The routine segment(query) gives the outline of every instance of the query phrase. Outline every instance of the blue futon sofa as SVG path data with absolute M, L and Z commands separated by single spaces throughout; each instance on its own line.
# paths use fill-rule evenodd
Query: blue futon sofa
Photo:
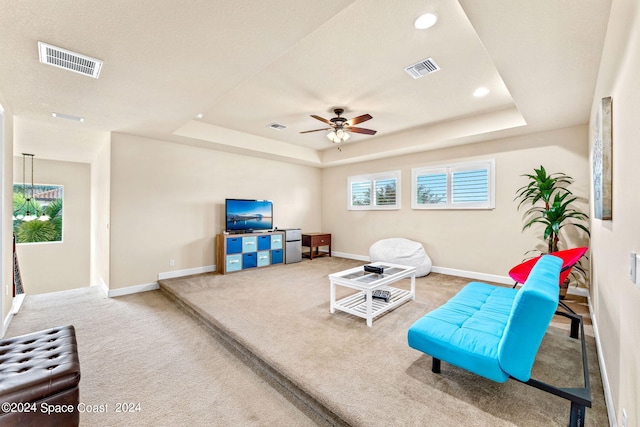
M 582 327 L 583 360 L 585 379 L 585 389 L 560 389 L 531 379 L 531 371 L 540 345 L 558 305 L 559 297 L 559 281 L 562 259 L 552 256 L 543 256 L 533 269 L 524 285 L 520 289 L 507 288 L 476 282 L 469 283 L 446 303 L 417 320 L 408 330 L 408 342 L 409 346 L 433 357 L 432 372 L 439 373 L 441 360 L 497 382 L 504 382 L 510 377 L 572 401 L 570 420 L 571 426 L 583 426 L 586 406 L 591 406 L 584 335 Z M 558 313 L 579 321 L 582 328 L 581 316 Z

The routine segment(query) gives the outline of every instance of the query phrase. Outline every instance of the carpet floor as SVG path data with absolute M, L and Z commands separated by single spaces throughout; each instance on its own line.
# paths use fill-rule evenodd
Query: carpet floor
M 441 375 L 430 373 L 431 358 L 409 347 L 406 341 L 406 331 L 416 319 L 445 302 L 467 283 L 468 279 L 432 273 L 416 280 L 416 299 L 374 319 L 372 328 L 367 327 L 363 319 L 341 312 L 329 314 L 329 287 L 328 274 L 364 264 L 354 260 L 324 257 L 299 263 L 252 270 L 226 275 L 206 274 L 161 281 L 161 289 L 198 318 L 238 345 L 248 355 L 276 372 L 276 380 L 313 410 L 320 406 L 320 416 L 330 423 L 357 426 L 447 426 L 454 425 L 477 426 L 564 426 L 568 424 L 570 402 L 512 380 L 499 384 L 444 363 Z M 579 387 L 583 386 L 580 341 L 568 337 L 569 324 L 563 317 L 555 316 L 538 354 L 533 371 L 534 378 L 559 387 Z M 587 408 L 586 426 L 608 426 L 608 421 L 594 339 L 587 326 L 587 340 L 593 408 Z M 570 297 L 567 302 L 584 315 L 589 316 L 585 301 L 572 301 Z M 338 298 L 351 294 L 354 290 L 338 287 Z M 399 281 L 398 287 L 409 288 L 410 280 Z
M 106 413 L 81 413 L 81 426 L 195 425 L 284 426 L 338 425 L 365 426 L 566 426 L 569 414 L 569 402 L 512 380 L 499 384 L 444 363 L 441 375 L 430 373 L 431 358 L 406 346 L 406 330 L 416 319 L 445 302 L 467 283 L 467 279 L 435 274 L 416 279 L 416 299 L 374 319 L 371 329 L 363 319 L 341 312 L 330 314 L 328 274 L 363 264 L 358 261 L 324 257 L 293 264 L 250 270 L 228 275 L 205 274 L 160 281 L 161 290 L 108 299 L 97 287 L 26 297 L 20 312 L 13 319 L 5 337 L 11 337 L 69 323 L 76 327 L 81 364 L 80 401 L 89 405 L 109 405 Z M 533 377 L 560 387 L 581 387 L 580 341 L 568 338 L 569 324 L 556 315 L 543 342 L 534 367 Z M 590 327 L 586 326 L 593 408 L 586 408 L 586 427 L 609 426 L 594 341 Z M 115 404 L 122 402 L 140 403 L 139 410 L 128 413 L 115 413 Z M 581 314 L 589 316 L 585 301 L 569 299 L 568 303 Z M 354 291 L 338 287 L 338 298 Z M 402 280 L 397 286 L 409 288 L 409 280 Z
M 301 411 L 212 336 L 209 329 L 196 322 L 158 290 L 109 299 L 100 288 L 92 287 L 46 294 L 27 295 L 20 311 L 12 320 L 5 337 L 12 337 L 60 325 L 75 325 L 81 369 L 80 401 L 87 408 L 103 406 L 107 412 L 80 412 L 81 427 L 142 426 L 311 426 L 317 425 L 305 412 Z M 119 403 L 132 412 L 117 412 Z

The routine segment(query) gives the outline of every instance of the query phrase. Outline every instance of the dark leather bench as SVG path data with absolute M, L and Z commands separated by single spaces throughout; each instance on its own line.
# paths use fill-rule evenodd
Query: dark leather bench
M 80 365 L 74 326 L 62 326 L 12 338 L 0 340 L 0 425 L 33 426 L 41 427 L 50 426 L 79 426 L 78 402 L 79 398 Z

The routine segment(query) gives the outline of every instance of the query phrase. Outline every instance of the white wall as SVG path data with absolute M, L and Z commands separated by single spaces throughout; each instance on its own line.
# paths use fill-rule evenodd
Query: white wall
M 506 276 L 510 268 L 522 261 L 525 252 L 536 247 L 541 233 L 540 229 L 522 232 L 522 212 L 516 211 L 517 203 L 513 201 L 517 189 L 528 182 L 521 174 L 533 173 L 533 169 L 542 165 L 550 172 L 564 172 L 576 180 L 571 187 L 575 194 L 585 198 L 582 208 L 586 213 L 589 188 L 587 125 L 558 130 L 479 143 L 338 167 L 323 169 L 323 231 L 332 233 L 332 250 L 367 257 L 369 246 L 377 240 L 390 237 L 403 237 L 422 242 L 435 266 L 492 275 Z M 496 159 L 496 208 L 491 210 L 411 210 L 411 168 L 471 161 L 489 158 Z M 402 208 L 398 211 L 347 211 L 347 176 L 395 170 L 402 171 Z
M 63 241 L 59 242 L 17 245 L 17 252 L 24 291 L 27 295 L 58 291 L 88 286 L 90 282 L 89 272 L 90 258 L 90 217 L 91 167 L 88 163 L 65 162 L 35 158 L 34 159 L 34 183 L 41 184 L 64 185 L 63 212 Z M 23 182 L 22 157 L 14 157 L 14 182 Z M 27 167 L 27 174 L 31 171 L 28 160 Z M 28 174 L 27 181 L 31 182 Z
M 321 171 L 316 168 L 266 160 L 122 134 L 113 133 L 111 143 L 110 255 L 111 263 L 109 290 L 156 282 L 159 273 L 211 266 L 215 264 L 215 235 L 224 230 L 224 198 L 252 198 L 274 200 L 274 225 L 280 228 L 295 227 L 316 231 L 320 229 L 322 208 L 320 202 Z M 172 258 L 176 262 L 172 268 L 169 263 Z
M 4 111 L 3 133 L 0 137 L 2 155 L 0 157 L 2 164 L 0 165 L 2 176 L 1 200 L 2 206 L 2 231 L 0 244 L 1 248 L 0 252 L 1 256 L 2 270 L 0 291 L 2 304 L 1 307 L 2 336 L 7 328 L 13 300 L 12 294 L 13 284 L 13 261 L 12 216 L 6 213 L 12 212 L 13 160 L 13 116 L 11 111 L 2 94 L 0 92 L 0 106 Z
M 591 297 L 594 323 L 598 328 L 601 345 L 601 357 L 613 405 L 613 415 L 618 425 L 622 425 L 622 411 L 627 412 L 627 427 L 640 427 L 640 365 L 638 356 L 640 352 L 640 287 L 635 286 L 628 278 L 630 251 L 640 252 L 640 192 L 637 187 L 640 180 L 640 129 L 638 125 L 640 116 L 640 80 L 637 73 L 640 68 L 640 5 L 637 1 L 623 0 L 613 0 L 604 51 L 592 110 L 591 141 L 593 141 L 596 114 L 601 98 L 611 96 L 613 104 L 613 191 L 612 220 L 592 220 L 592 284 Z

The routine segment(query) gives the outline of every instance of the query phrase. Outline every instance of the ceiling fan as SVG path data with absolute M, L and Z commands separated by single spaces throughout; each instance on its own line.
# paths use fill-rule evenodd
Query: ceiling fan
M 341 116 L 344 112 L 344 109 L 335 107 L 334 112 L 337 116 L 328 120 L 316 115 L 310 115 L 314 118 L 330 126 L 330 127 L 306 131 L 300 132 L 301 133 L 307 133 L 321 131 L 331 131 L 327 136 L 333 143 L 338 143 L 346 141 L 349 137 L 348 131 L 349 132 L 371 135 L 375 135 L 377 131 L 365 128 L 355 127 L 353 126 L 373 118 L 368 113 L 351 119 L 347 119 Z

